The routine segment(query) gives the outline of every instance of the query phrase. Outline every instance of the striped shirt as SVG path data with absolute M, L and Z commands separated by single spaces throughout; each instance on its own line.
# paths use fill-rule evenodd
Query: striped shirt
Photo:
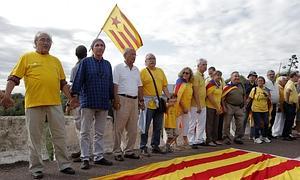
M 88 57 L 84 59 L 80 62 L 79 67 L 73 82 L 72 87 L 72 94 L 79 94 L 80 102 L 80 108 L 102 109 L 107 110 L 110 108 L 110 100 L 113 99 L 113 83 L 112 70 L 110 62 L 104 59 L 100 60 L 95 59 L 92 55 L 92 57 Z

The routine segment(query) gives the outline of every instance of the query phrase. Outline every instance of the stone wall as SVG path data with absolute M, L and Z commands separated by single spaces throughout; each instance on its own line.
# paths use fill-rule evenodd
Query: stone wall
M 28 161 L 28 155 L 27 134 L 26 125 L 24 116 L 6 116 L 4 117 L 0 117 L 0 164 L 6 164 L 13 163 L 19 161 Z M 75 152 L 79 150 L 78 137 L 75 129 L 75 125 L 72 116 L 65 116 L 66 120 L 65 123 L 66 127 L 67 135 L 66 139 L 69 152 Z M 105 152 L 111 152 L 112 150 L 113 137 L 112 136 L 113 132 L 112 127 L 112 119 L 108 117 L 107 121 L 106 130 L 104 137 L 105 143 L 105 149 L 104 147 Z M 46 149 L 45 143 L 42 149 L 42 156 L 44 160 L 49 158 Z M 44 132 L 43 143 L 47 137 Z M 45 125 L 45 132 L 47 128 L 47 125 Z
M 25 116 L 0 116 L 0 164 L 8 164 L 13 163 L 19 161 L 28 161 L 27 129 L 26 131 Z M 69 153 L 74 152 L 78 152 L 80 148 L 79 149 L 78 137 L 76 132 L 75 127 L 74 121 L 72 116 L 65 116 L 66 121 L 65 122 L 67 135 L 66 139 L 68 151 Z M 112 151 L 114 141 L 113 140 L 113 125 L 112 118 L 108 117 L 107 120 L 104 136 L 104 151 L 107 153 L 111 153 Z M 42 158 L 45 160 L 49 158 L 47 153 L 45 141 L 46 137 L 47 124 L 45 124 L 43 140 L 44 144 L 42 150 Z M 149 136 L 148 144 L 150 144 L 152 135 L 152 125 L 150 125 L 149 132 Z M 135 148 L 138 148 L 140 141 L 140 133 L 138 133 Z M 161 137 L 161 141 L 160 145 L 163 146 L 166 140 L 166 134 L 164 131 L 163 140 Z M 125 148 L 123 142 L 126 142 L 125 138 L 122 138 L 121 148 Z M 182 144 L 182 139 L 180 136 L 177 141 L 178 145 Z

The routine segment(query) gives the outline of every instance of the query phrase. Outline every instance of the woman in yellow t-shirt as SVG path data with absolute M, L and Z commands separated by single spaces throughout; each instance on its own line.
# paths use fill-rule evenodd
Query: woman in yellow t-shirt
M 183 136 L 184 144 L 185 146 L 189 145 L 187 136 L 189 125 L 190 113 L 191 103 L 193 91 L 192 87 L 193 73 L 191 68 L 187 67 L 184 67 L 178 75 L 179 77 L 176 82 L 175 89 L 175 95 L 177 95 L 176 112 L 177 110 L 177 119 L 178 129 L 180 125 L 181 125 L 183 133 L 182 132 Z
M 263 142 L 270 143 L 271 141 L 267 138 L 268 126 L 268 110 L 269 112 L 268 104 L 270 100 L 270 94 L 268 90 L 264 87 L 265 81 L 264 77 L 260 76 L 256 79 L 257 85 L 257 87 L 253 88 L 252 89 L 249 95 L 249 99 L 253 99 L 251 108 L 253 116 L 254 122 L 255 132 L 255 136 L 254 143 L 256 143 L 260 144 Z M 261 121 L 263 121 L 263 128 L 261 128 Z M 260 138 L 260 135 L 262 135 L 262 138 Z
M 213 79 L 208 82 L 206 86 L 206 96 L 207 94 L 206 101 L 206 106 L 207 104 L 206 113 L 206 134 L 207 138 L 206 139 L 206 143 L 208 146 L 212 146 L 221 145 L 222 143 L 218 141 L 217 140 L 218 136 L 219 116 L 222 112 L 221 106 L 222 86 L 221 82 L 220 81 L 222 77 L 222 72 L 220 71 L 215 71 L 213 74 Z

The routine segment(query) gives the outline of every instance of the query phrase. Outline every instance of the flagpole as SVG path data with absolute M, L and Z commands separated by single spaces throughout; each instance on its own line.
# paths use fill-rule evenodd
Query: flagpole
M 105 22 L 101 28 L 100 32 L 98 33 L 95 39 L 97 39 L 100 35 L 103 29 L 103 28 L 109 19 L 109 18 L 113 12 L 114 10 L 117 6 L 117 3 L 114 8 L 113 8 Z M 91 47 L 90 47 L 89 51 L 93 48 Z

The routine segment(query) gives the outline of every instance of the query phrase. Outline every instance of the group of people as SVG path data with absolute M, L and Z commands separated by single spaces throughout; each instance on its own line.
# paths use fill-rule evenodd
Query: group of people
M 15 86 L 19 85 L 21 79 L 24 78 L 26 93 L 25 92 L 26 124 L 28 132 L 29 156 L 29 168 L 34 178 L 43 178 L 43 163 L 41 157 L 41 138 L 46 115 L 49 125 L 55 150 L 55 155 L 60 171 L 67 174 L 75 174 L 70 162 L 66 148 L 65 136 L 66 137 L 64 114 L 61 106 L 60 91 L 62 91 L 68 99 L 67 107 L 71 110 L 75 120 L 75 126 L 79 133 L 81 169 L 89 169 L 91 159 L 96 164 L 110 166 L 114 163 L 104 158 L 104 136 L 108 111 L 112 106 L 114 110 L 114 120 L 113 129 L 114 141 L 113 152 L 115 161 L 123 161 L 127 158 L 139 159 L 141 155 L 151 156 L 150 152 L 162 154 L 173 151 L 172 146 L 177 143 L 177 139 L 181 131 L 184 146 L 196 149 L 200 146 L 214 146 L 233 143 L 242 144 L 247 122 L 251 128 L 250 137 L 254 139 L 254 143 L 271 142 L 270 137 L 282 136 L 284 140 L 293 140 L 292 129 L 298 106 L 298 92 L 295 84 L 299 78 L 298 72 L 291 73 L 288 77 L 280 75 L 275 82 L 275 72 L 271 70 L 267 72 L 267 80 L 251 71 L 246 82 L 241 84 L 239 72 L 235 71 L 231 73 L 230 81 L 225 83 L 222 77 L 222 72 L 212 67 L 208 69 L 210 77 L 205 78 L 204 74 L 207 69 L 207 59 L 198 59 L 196 63 L 197 69 L 194 73 L 190 67 L 183 68 L 179 73 L 174 89 L 169 93 L 167 78 L 163 70 L 156 66 L 156 56 L 150 52 L 145 58 L 145 68 L 140 70 L 134 65 L 136 57 L 136 51 L 130 47 L 124 50 L 124 61 L 112 68 L 108 60 L 104 60 L 105 42 L 100 39 L 96 39 L 91 43 L 92 56 L 87 57 L 87 48 L 81 45 L 76 48 L 77 62 L 71 73 L 70 84 L 68 84 L 60 60 L 49 54 L 52 43 L 52 37 L 47 32 L 38 32 L 34 39 L 35 51 L 27 53 L 21 56 L 8 78 L 5 93 L 1 94 L 1 105 L 7 108 L 13 106 L 11 93 Z M 166 151 L 160 148 L 161 135 L 164 128 L 167 134 Z M 140 152 L 133 151 L 140 129 Z M 148 145 L 148 134 L 151 123 L 153 128 L 150 149 Z M 233 138 L 230 132 L 233 119 L 235 125 Z M 125 139 L 125 148 L 121 147 L 121 139 Z M 94 137 L 91 139 L 91 128 L 94 128 Z M 93 156 L 90 150 L 93 146 Z

